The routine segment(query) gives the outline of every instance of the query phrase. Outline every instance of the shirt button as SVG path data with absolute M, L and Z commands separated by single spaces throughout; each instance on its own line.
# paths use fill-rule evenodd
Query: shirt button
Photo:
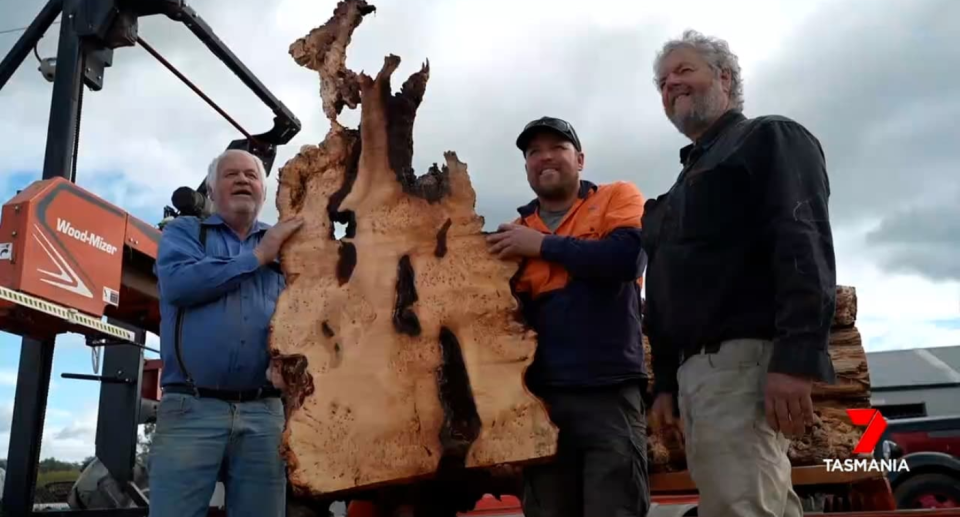
M 245 340 L 241 340 L 240 342 L 241 344 L 245 344 Z

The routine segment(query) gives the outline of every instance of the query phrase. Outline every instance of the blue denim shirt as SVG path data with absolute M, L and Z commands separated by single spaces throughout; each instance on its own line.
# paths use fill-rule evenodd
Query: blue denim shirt
M 173 220 L 164 227 L 156 264 L 161 315 L 160 337 L 163 366 L 161 385 L 186 382 L 186 377 L 181 370 L 175 351 L 175 337 L 178 307 L 184 309 L 181 339 L 181 355 L 185 367 L 198 387 L 237 390 L 255 389 L 267 385 L 266 371 L 269 361 L 267 341 L 270 322 L 278 296 L 286 284 L 279 268 L 261 267 L 253 251 L 270 225 L 259 222 L 243 241 L 215 214 L 202 221 L 193 217 L 181 217 Z M 201 223 L 207 227 L 205 250 L 200 247 L 199 232 Z

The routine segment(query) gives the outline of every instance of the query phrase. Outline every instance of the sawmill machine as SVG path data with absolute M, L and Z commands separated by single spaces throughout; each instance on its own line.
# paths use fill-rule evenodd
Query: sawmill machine
M 101 92 L 116 53 L 146 51 L 187 85 L 243 135 L 227 145 L 227 149 L 244 149 L 261 158 L 269 175 L 279 146 L 287 143 L 302 129 L 299 121 L 216 35 L 210 26 L 183 0 L 49 0 L 0 64 L 0 92 L 30 53 L 37 55 L 41 75 L 53 85 L 42 177 L 25 186 L 3 205 L 0 215 L 0 331 L 22 336 L 21 350 L 2 504 L 2 515 L 31 516 L 56 338 L 66 333 L 81 334 L 103 364 L 94 366 L 94 375 L 62 373 L 63 378 L 100 382 L 100 393 L 95 456 L 134 507 L 83 511 L 82 515 L 147 515 L 149 500 L 133 481 L 139 424 L 155 418 L 141 394 L 157 399 L 156 379 L 144 379 L 146 332 L 158 334 L 160 321 L 154 265 L 160 236 L 158 225 L 148 223 L 77 184 L 76 169 L 82 103 L 85 91 Z M 139 35 L 138 20 L 161 15 L 184 26 L 273 112 L 273 128 L 255 136 L 244 129 Z M 203 180 L 197 188 L 177 188 L 162 216 L 201 215 L 210 209 Z M 56 57 L 41 59 L 35 47 L 59 16 L 59 39 Z M 208 151 L 211 157 L 224 150 L 211 141 Z

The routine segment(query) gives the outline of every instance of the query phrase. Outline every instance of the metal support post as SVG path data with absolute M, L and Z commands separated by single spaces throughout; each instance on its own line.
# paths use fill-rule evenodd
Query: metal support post
M 21 344 L 21 354 L 8 453 L 8 471 L 18 474 L 6 479 L 2 504 L 5 515 L 29 515 L 32 511 L 55 345 L 55 339 L 40 341 L 24 338 Z M 73 24 L 80 0 L 63 0 L 60 36 L 43 173 L 43 180 L 62 176 L 74 182 L 74 157 L 79 126 L 79 101 L 82 85 L 82 59 L 81 42 Z M 35 27 L 50 26 L 45 18 L 34 23 Z M 49 3 L 44 12 L 48 18 L 52 8 Z
M 63 9 L 54 83 L 52 96 L 43 173 L 43 180 L 60 176 L 75 182 L 75 155 L 78 136 L 83 83 L 83 60 L 82 43 L 75 26 L 80 0 L 63 0 Z
M 111 345 L 103 348 L 104 357 L 102 375 L 131 380 L 131 382 L 101 382 L 99 407 L 111 410 L 99 412 L 96 437 L 96 455 L 107 469 L 113 478 L 123 487 L 133 480 L 133 469 L 136 459 L 139 416 L 141 401 L 141 385 L 143 362 L 143 349 L 127 345 Z M 109 323 L 133 330 L 137 334 L 136 343 L 141 345 L 145 344 L 146 333 L 142 330 L 112 319 Z
M 30 515 L 32 511 L 41 445 L 42 433 L 54 352 L 54 340 L 39 341 L 31 339 L 23 339 L 8 452 L 7 471 L 17 475 L 8 475 L 5 481 L 3 501 L 3 516 L 21 516 Z

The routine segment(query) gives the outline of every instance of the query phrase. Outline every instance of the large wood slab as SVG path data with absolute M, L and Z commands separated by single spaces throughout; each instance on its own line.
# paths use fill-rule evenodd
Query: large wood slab
M 536 335 L 518 320 L 518 306 L 509 284 L 519 265 L 489 255 L 467 168 L 454 152 L 446 152 L 444 164 L 417 178 L 412 168 L 414 114 L 424 97 L 429 71 L 426 65 L 407 79 L 399 93 L 392 94 L 390 80 L 401 58 L 389 55 L 375 78 L 345 68 L 345 53 L 354 30 L 372 9 L 362 0 L 340 1 L 331 20 L 290 46 L 295 62 L 320 73 L 322 107 L 332 126 L 321 145 L 305 147 L 281 169 L 277 202 L 281 220 L 300 215 L 306 224 L 282 251 L 282 266 L 289 284 L 277 303 L 270 341 L 275 366 L 284 378 L 288 411 L 283 444 L 291 483 L 299 495 L 322 497 L 427 478 L 440 471 L 517 464 L 554 455 L 558 435 L 543 406 L 524 386 L 523 375 L 535 355 Z M 335 120 L 344 106 L 361 108 L 361 130 L 345 128 Z M 345 224 L 344 237 L 335 233 L 335 222 Z

